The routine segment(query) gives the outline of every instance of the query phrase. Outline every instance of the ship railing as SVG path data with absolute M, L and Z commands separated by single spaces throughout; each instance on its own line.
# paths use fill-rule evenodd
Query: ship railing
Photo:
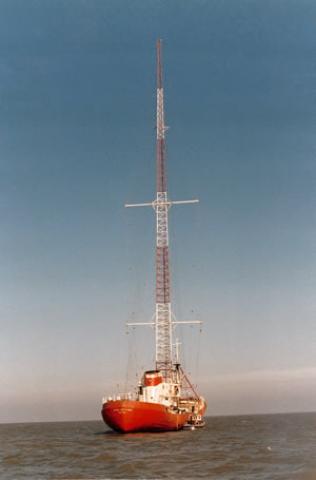
M 105 397 L 103 397 L 102 402 L 105 403 L 109 401 L 128 400 L 136 400 L 136 394 L 132 392 L 124 392 L 126 393 L 117 394 Z

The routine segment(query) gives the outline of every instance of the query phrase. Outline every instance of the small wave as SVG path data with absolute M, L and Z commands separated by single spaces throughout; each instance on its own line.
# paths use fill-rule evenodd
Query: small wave
M 22 463 L 22 460 L 20 455 L 8 455 L 3 458 L 3 462 L 4 464 L 13 465 L 18 465 Z

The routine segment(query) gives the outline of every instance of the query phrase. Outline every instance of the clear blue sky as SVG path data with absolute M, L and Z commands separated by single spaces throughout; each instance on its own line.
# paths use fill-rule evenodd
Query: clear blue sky
M 102 395 L 120 388 L 136 366 L 151 367 L 153 332 L 149 329 L 126 336 L 124 323 L 130 319 L 149 320 L 153 312 L 154 244 L 154 216 L 151 210 L 124 210 L 123 203 L 152 200 L 155 187 L 155 43 L 158 36 L 164 40 L 166 119 L 168 126 L 168 168 L 170 197 L 176 199 L 199 197 L 200 206 L 174 207 L 171 213 L 172 268 L 174 311 L 179 319 L 203 319 L 203 336 L 191 328 L 179 330 L 185 365 L 209 402 L 208 414 L 256 413 L 316 409 L 316 201 L 316 3 L 312 0 L 241 0 L 143 1 L 71 0 L 65 1 L 1 0 L 0 9 L 0 421 L 66 420 L 98 418 Z

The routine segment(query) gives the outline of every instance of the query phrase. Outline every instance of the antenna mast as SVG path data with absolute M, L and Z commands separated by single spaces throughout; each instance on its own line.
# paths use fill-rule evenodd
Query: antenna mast
M 125 207 L 133 207 L 152 206 L 156 213 L 156 301 L 155 322 L 129 323 L 126 325 L 151 325 L 155 326 L 156 338 L 156 369 L 162 371 L 165 381 L 172 381 L 173 365 L 172 336 L 172 327 L 176 324 L 183 324 L 202 323 L 199 321 L 172 321 L 172 315 L 170 297 L 169 241 L 168 228 L 168 211 L 172 204 L 178 204 L 197 203 L 199 200 L 169 201 L 167 191 L 166 166 L 165 143 L 165 132 L 167 129 L 164 122 L 164 100 L 162 70 L 162 43 L 160 39 L 157 42 L 157 99 L 156 128 L 157 132 L 156 145 L 156 181 L 157 187 L 156 198 L 152 203 L 126 204 Z
M 169 248 L 168 223 L 168 203 L 166 175 L 165 140 L 164 107 L 164 99 L 162 77 L 161 50 L 161 40 L 157 40 L 157 45 L 157 151 L 156 167 L 157 171 L 157 189 L 155 211 L 156 209 L 156 368 L 163 371 L 165 376 L 169 377 L 169 373 L 172 369 L 172 328 L 170 294 Z

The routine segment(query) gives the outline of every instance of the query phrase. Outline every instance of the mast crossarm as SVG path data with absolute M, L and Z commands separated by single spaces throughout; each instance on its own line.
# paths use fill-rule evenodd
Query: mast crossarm
M 153 322 L 134 322 L 132 323 L 126 323 L 127 326 L 142 326 L 146 325 L 149 326 L 153 326 L 157 323 Z
M 173 205 L 184 204 L 188 204 L 199 203 L 199 199 L 194 199 L 190 200 L 186 200 L 174 201 L 169 200 L 165 201 L 159 201 L 155 200 L 152 202 L 141 203 L 133 204 L 127 204 L 123 205 L 127 208 L 136 207 L 141 207 L 150 206 L 154 208 L 154 209 L 158 206 L 167 206 L 169 207 Z
M 156 322 L 135 322 L 131 323 L 126 323 L 127 326 L 155 326 L 156 324 Z M 201 324 L 204 322 L 200 321 L 172 321 L 171 323 L 172 325 L 183 324 Z
M 197 199 L 193 199 L 191 200 L 172 201 L 168 203 L 172 204 L 170 205 L 177 204 L 188 204 L 199 203 L 199 200 Z
M 196 320 L 198 321 L 173 321 L 172 323 L 173 325 L 182 324 L 201 324 L 204 322 L 200 321 Z
M 151 203 L 147 203 L 131 204 L 126 204 L 124 205 L 126 208 L 135 207 L 153 206 L 153 202 L 149 202 Z

